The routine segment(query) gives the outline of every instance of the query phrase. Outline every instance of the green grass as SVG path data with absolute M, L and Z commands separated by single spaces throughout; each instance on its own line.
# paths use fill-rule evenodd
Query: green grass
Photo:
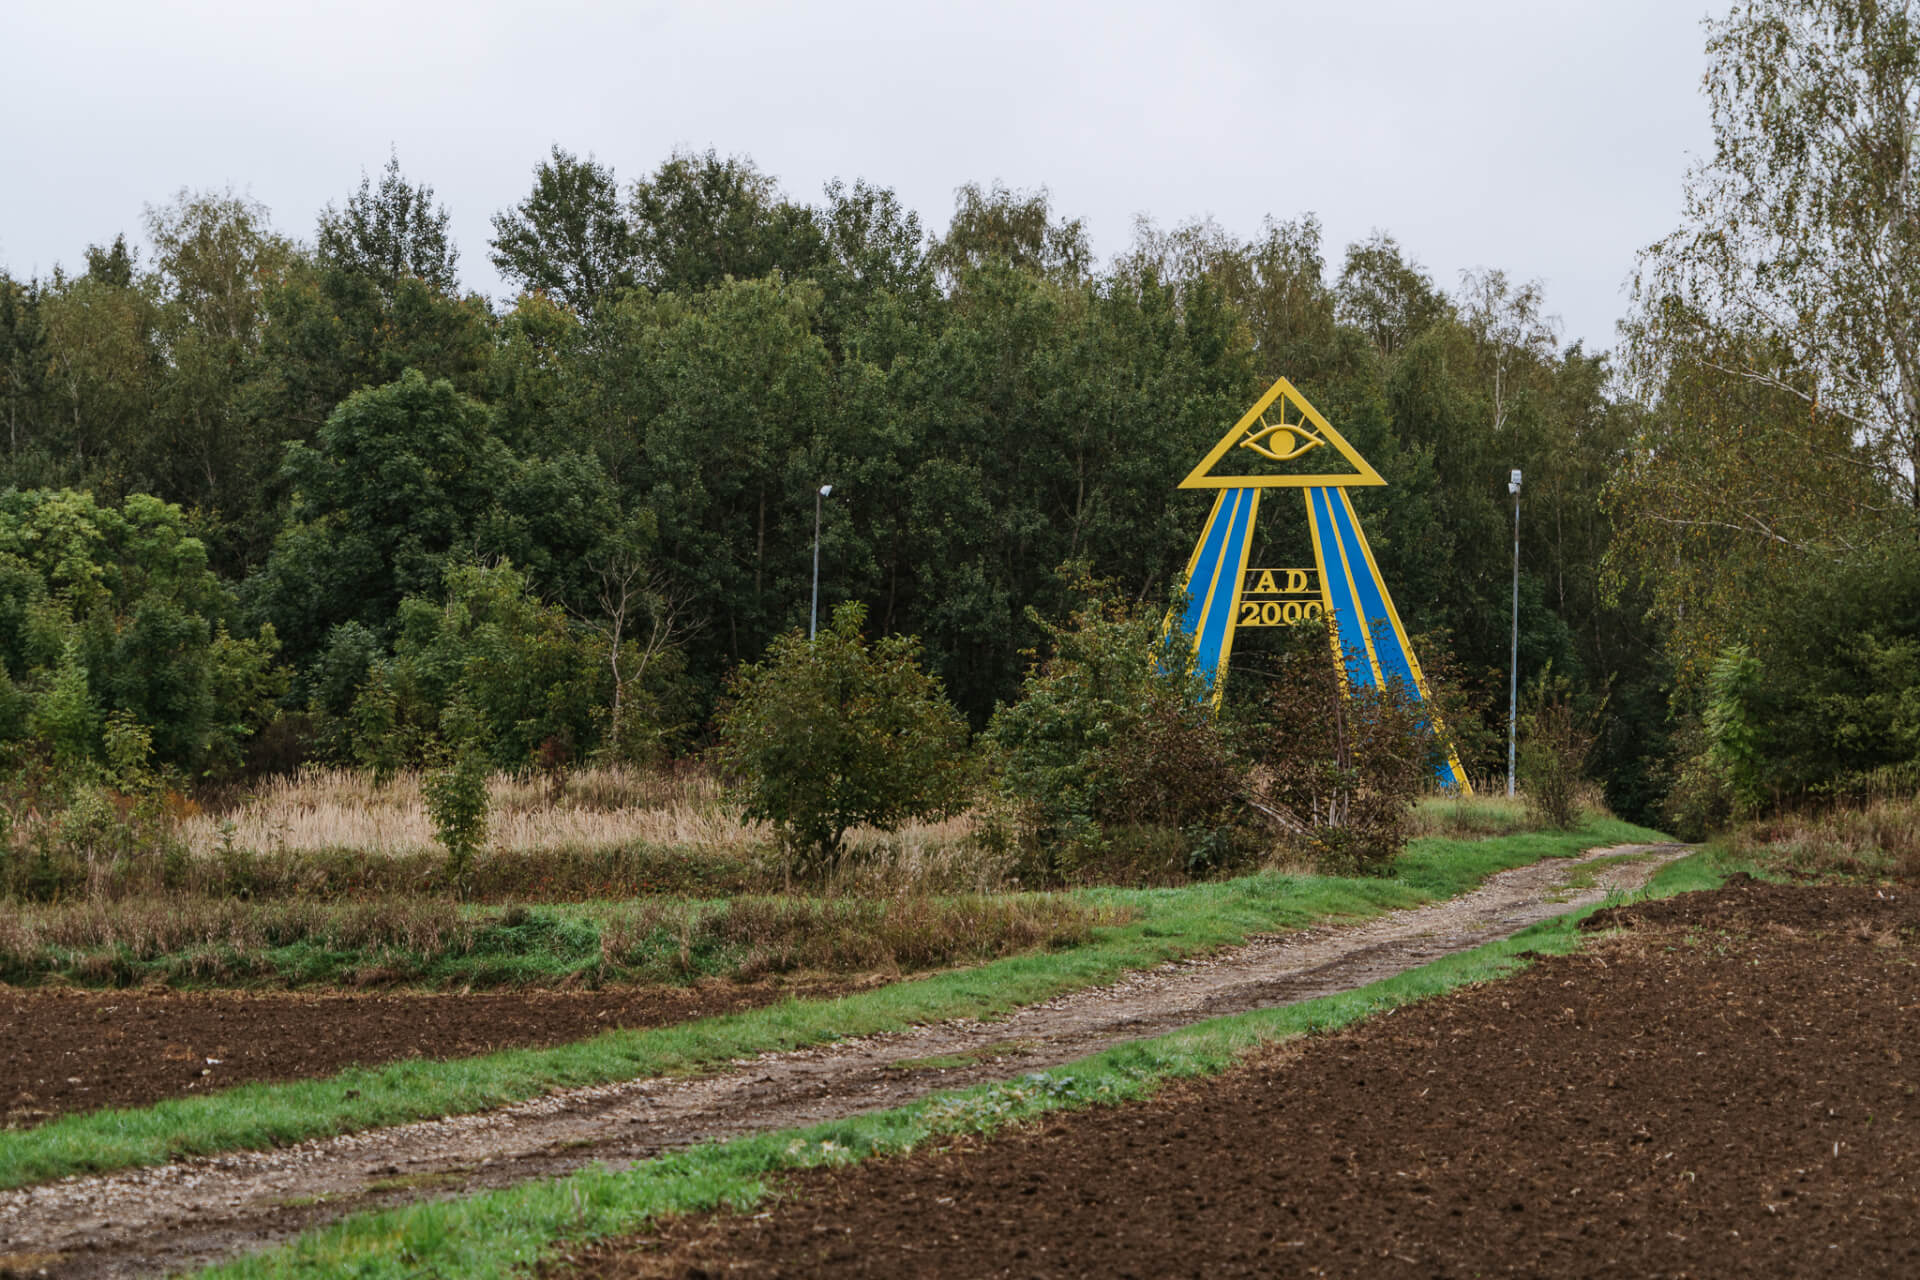
M 158 1164 L 180 1157 L 274 1146 L 436 1116 L 479 1111 L 559 1089 L 651 1076 L 693 1073 L 738 1058 L 955 1018 L 992 1018 L 1069 991 L 1112 982 L 1126 972 L 1240 943 L 1252 934 L 1297 928 L 1317 921 L 1364 917 L 1462 892 L 1494 872 L 1602 844 L 1657 840 L 1655 833 L 1607 818 L 1573 831 L 1473 842 L 1432 838 L 1414 842 L 1394 879 L 1262 875 L 1177 889 L 1079 891 L 1071 896 L 1096 908 L 1130 910 L 1130 922 L 1093 929 L 1089 942 L 1067 949 L 1024 954 L 834 1000 L 797 1002 L 665 1028 L 610 1032 L 578 1043 L 453 1060 L 405 1060 L 316 1080 L 250 1085 L 203 1097 L 165 1101 L 152 1107 L 71 1115 L 35 1129 L 0 1133 L 0 1187 L 13 1187 L 75 1174 Z
M 771 1174 L 906 1153 L 925 1141 L 962 1133 L 988 1133 L 1050 1111 L 1123 1102 L 1145 1096 L 1171 1079 L 1220 1073 L 1251 1049 L 1293 1036 L 1337 1029 L 1367 1016 L 1518 971 L 1534 955 L 1567 953 L 1580 945 L 1580 911 L 1358 990 L 1300 1004 L 1219 1018 L 1155 1039 L 1124 1045 L 1072 1064 L 1009 1082 L 943 1094 L 901 1109 L 806 1128 L 699 1146 L 617 1171 L 602 1168 L 467 1198 L 357 1215 L 300 1237 L 277 1250 L 209 1269 L 202 1276 L 234 1280 L 290 1280 L 314 1276 L 399 1277 L 429 1274 L 454 1280 L 523 1276 L 559 1245 L 630 1233 L 663 1216 L 715 1210 L 747 1211 L 765 1198 Z M 1647 892 L 1656 896 L 1718 882 L 1712 861 L 1695 855 L 1664 870 Z

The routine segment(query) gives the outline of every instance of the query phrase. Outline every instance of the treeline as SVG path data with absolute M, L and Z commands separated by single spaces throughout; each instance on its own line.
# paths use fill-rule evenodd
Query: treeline
M 922 636 L 928 663 L 976 726 L 1015 691 L 1043 626 L 1076 606 L 1062 567 L 1078 563 L 1138 600 L 1165 599 L 1204 519 L 1205 500 L 1172 485 L 1275 375 L 1292 377 L 1392 484 L 1360 502 L 1400 606 L 1491 687 L 1506 658 L 1509 467 L 1528 471 L 1522 671 L 1553 670 L 1610 697 L 1607 772 L 1624 810 L 1645 808 L 1663 704 L 1653 647 L 1633 608 L 1603 603 L 1597 578 L 1611 532 L 1599 495 L 1635 430 L 1635 413 L 1609 399 L 1603 358 L 1555 345 L 1537 290 L 1490 271 L 1446 292 L 1385 236 L 1355 246 L 1330 270 L 1315 221 L 1275 222 L 1247 241 L 1207 224 L 1141 229 L 1125 255 L 1097 269 L 1082 225 L 1051 210 L 1045 194 L 963 186 L 948 233 L 933 239 L 885 188 L 832 184 L 817 205 L 795 202 L 746 160 L 678 154 L 637 183 L 555 148 L 522 203 L 496 216 L 492 260 L 525 290 L 504 313 L 460 288 L 445 210 L 395 162 L 321 214 L 309 244 L 276 233 L 262 207 L 230 194 L 186 194 L 147 212 L 144 251 L 123 236 L 88 252 L 82 274 L 0 282 L 0 404 L 7 432 L 0 528 L 0 647 L 13 712 L 0 729 L 100 754 L 115 717 L 146 727 L 158 762 L 197 774 L 281 765 L 304 754 L 396 764 L 423 750 L 455 698 L 483 707 L 498 763 L 680 748 L 698 740 L 722 674 L 807 615 L 816 488 L 833 483 L 820 542 L 824 598 L 865 601 L 873 629 Z M 1299 514 L 1276 508 L 1262 562 L 1295 563 L 1308 553 Z
M 294 241 L 247 198 L 189 191 L 147 212 L 139 249 L 123 234 L 89 250 L 78 274 L 0 281 L 0 738 L 21 755 L 223 778 L 323 757 L 394 769 L 430 754 L 451 715 L 478 727 L 498 767 L 679 752 L 701 744 L 726 673 L 807 619 L 817 489 L 828 482 L 819 552 L 823 603 L 863 602 L 871 631 L 919 635 L 926 662 L 976 729 L 1008 699 L 1088 574 L 1155 608 L 1171 595 L 1208 503 L 1172 486 L 1276 375 L 1290 377 L 1390 482 L 1355 496 L 1383 571 L 1426 654 L 1447 650 L 1472 721 L 1457 726 L 1471 774 L 1493 779 L 1503 765 L 1511 529 L 1506 473 L 1522 468 L 1520 679 L 1571 697 L 1597 738 L 1587 766 L 1622 816 L 1658 821 L 1677 801 L 1699 822 L 1920 756 L 1920 713 L 1868 697 L 1913 664 L 1915 621 L 1884 601 L 1913 522 L 1899 463 L 1808 375 L 1808 350 L 1688 299 L 1676 239 L 1650 256 L 1624 360 L 1559 343 L 1539 288 L 1490 269 L 1442 285 L 1385 234 L 1329 255 L 1315 220 L 1272 221 L 1244 240 L 1210 223 L 1140 227 L 1126 252 L 1096 264 L 1084 228 L 1038 193 L 966 185 L 938 238 L 884 186 L 835 183 L 807 204 L 744 159 L 679 153 L 635 182 L 556 146 L 521 202 L 495 216 L 490 258 L 523 291 L 505 311 L 461 287 L 445 209 L 393 159 Z M 1855 728 L 1772 745 L 1787 660 L 1815 662 L 1829 677 L 1824 713 Z M 1285 502 L 1269 504 L 1256 564 L 1305 563 L 1305 520 Z M 1788 625 L 1811 580 L 1836 584 Z M 1877 647 L 1849 639 L 1875 607 Z M 1257 670 L 1259 632 L 1240 645 Z

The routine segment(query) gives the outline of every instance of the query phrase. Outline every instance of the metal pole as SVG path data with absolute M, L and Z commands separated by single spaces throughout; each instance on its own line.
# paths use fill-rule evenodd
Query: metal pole
M 809 639 L 811 642 L 817 633 L 821 515 L 826 487 L 822 487 L 816 494 L 816 524 L 813 555 L 812 603 L 810 616 Z
M 1512 798 L 1515 794 L 1515 765 L 1517 726 L 1517 649 L 1518 615 L 1519 524 L 1520 511 L 1519 484 L 1520 472 L 1515 470 L 1511 487 L 1514 500 L 1514 528 L 1512 594 L 1512 636 L 1510 660 L 1509 738 L 1507 772 L 1507 797 Z

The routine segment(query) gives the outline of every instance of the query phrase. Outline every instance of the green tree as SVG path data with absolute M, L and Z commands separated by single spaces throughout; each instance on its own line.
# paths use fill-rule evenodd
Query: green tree
M 1337 316 L 1366 335 L 1381 356 L 1390 359 L 1449 311 L 1448 301 L 1419 263 L 1409 260 L 1393 237 L 1378 232 L 1367 241 L 1349 247 L 1335 292 Z
M 675 152 L 655 173 L 635 183 L 630 196 L 631 225 L 637 252 L 638 281 L 655 291 L 698 292 L 711 288 L 730 276 L 739 280 L 757 279 L 777 269 L 790 276 L 804 276 L 823 259 L 824 241 L 813 210 L 783 199 L 774 180 L 743 158 L 723 158 L 711 149 L 703 153 Z
M 1092 255 L 1083 220 L 1052 218 L 1049 193 L 1043 188 L 1036 191 L 1015 190 L 997 182 L 989 189 L 974 183 L 963 184 L 956 192 L 955 210 L 947 232 L 931 252 L 932 265 L 951 283 L 960 280 L 968 271 L 995 262 L 1065 282 L 1083 280 L 1091 273 Z
M 47 359 L 47 390 L 52 401 L 46 424 L 45 449 L 67 461 L 66 477 L 80 482 L 103 470 L 110 478 L 148 420 L 161 368 L 156 336 L 157 310 L 153 296 L 138 282 L 122 282 L 132 269 L 121 242 L 122 255 L 117 259 L 109 255 L 99 270 L 71 280 L 57 277 L 41 302 L 40 315 Z
M 300 257 L 265 292 L 266 320 L 261 373 L 252 386 L 253 406 L 275 443 L 312 436 L 343 401 L 357 391 L 394 382 L 410 367 L 432 380 L 447 379 L 463 394 L 478 395 L 485 387 L 491 351 L 493 318 L 485 300 L 475 293 L 456 297 L 455 251 L 446 233 L 447 211 L 433 204 L 431 187 L 410 185 L 391 159 L 376 192 L 366 177 L 342 210 L 330 206 L 320 215 L 314 254 Z
M 280 514 L 276 478 L 282 442 L 271 425 L 260 421 L 257 390 L 267 315 L 266 292 L 284 278 L 295 258 L 292 244 L 272 230 L 266 207 L 231 192 L 183 192 L 167 205 L 146 209 L 147 232 L 155 247 L 154 291 L 158 301 L 157 338 L 164 365 L 149 423 L 125 452 L 130 484 L 196 510 L 218 564 L 231 573 L 256 561 L 266 550 Z
M 229 629 L 235 610 L 230 590 L 209 568 L 205 545 L 190 533 L 181 509 L 148 495 L 135 495 L 118 507 L 100 505 L 88 494 L 66 491 L 0 491 L 0 665 L 41 701 L 35 714 L 49 740 L 70 758 L 102 749 L 97 729 L 102 718 L 117 715 L 148 733 L 157 764 L 187 772 L 215 771 L 238 765 L 246 740 L 270 719 L 287 680 L 274 661 L 279 643 L 270 629 L 236 638 Z
M 642 436 L 646 485 L 633 496 L 658 515 L 661 563 L 688 590 L 695 613 L 711 621 L 721 653 L 739 660 L 761 650 L 777 631 L 800 620 L 809 568 L 813 493 L 824 477 L 822 461 L 831 405 L 831 359 L 813 326 L 821 300 L 817 287 L 776 278 L 729 281 L 695 298 L 645 307 L 645 323 L 652 329 L 641 377 L 660 397 Z
M 583 316 L 590 315 L 598 301 L 609 293 L 633 286 L 638 243 L 622 209 L 615 174 L 589 157 L 584 161 L 555 145 L 549 159 L 536 166 L 533 189 L 514 209 L 495 215 L 492 263 L 509 280 L 517 281 L 524 289 L 543 292 Z
M 439 293 L 451 294 L 457 287 L 457 249 L 448 235 L 450 216 L 444 205 L 435 206 L 432 186 L 411 184 L 405 179 L 395 154 L 390 156 L 377 189 L 364 171 L 359 188 L 339 210 L 330 205 L 320 216 L 316 245 L 319 264 L 371 279 L 390 295 L 403 279 L 417 279 Z
M 37 280 L 18 281 L 0 271 L 0 417 L 4 417 L 8 471 L 17 481 L 21 457 L 41 440 L 45 429 L 47 365 L 43 309 L 44 289 Z
M 1656 342 L 1671 301 L 1722 331 L 1764 339 L 1711 363 L 1814 410 L 1843 418 L 1862 444 L 1861 457 L 1885 489 L 1904 495 L 1900 526 L 1911 531 L 1920 512 L 1920 246 L 1920 194 L 1914 138 L 1920 134 L 1920 26 L 1913 5 L 1875 0 L 1748 0 L 1708 26 L 1706 93 L 1712 112 L 1714 150 L 1688 174 L 1685 224 L 1645 254 L 1638 292 L 1651 311 Z
M 1820 795 L 1843 794 L 1878 776 L 1920 769 L 1920 563 L 1896 549 L 1856 557 L 1823 578 L 1802 583 L 1792 597 L 1784 600 L 1747 644 L 1729 647 L 1710 668 L 1703 708 L 1704 761 L 1739 814 Z
M 1004 795 L 1018 806 L 1027 838 L 1047 855 L 1056 873 L 1119 827 L 1153 827 L 1210 832 L 1230 822 L 1246 783 L 1245 767 L 1205 688 L 1191 675 L 1190 646 L 1179 636 L 1162 637 L 1159 615 L 1110 600 L 1095 600 L 1075 611 L 1064 625 L 1044 625 L 1048 638 L 1048 655 L 1029 670 L 1017 699 L 998 708 L 985 736 Z
M 921 668 L 915 639 L 896 635 L 868 644 L 861 635 L 866 610 L 856 603 L 836 608 L 831 623 L 811 641 L 796 630 L 777 637 L 763 661 L 737 667 L 718 715 L 718 757 L 731 776 L 745 815 L 775 824 L 790 851 L 792 869 L 805 873 L 828 870 L 843 857 L 845 832 L 860 824 L 890 831 L 906 820 L 949 812 L 966 800 L 966 725 L 935 679 Z
M 1636 344 L 1658 343 L 1662 376 L 1629 450 L 1604 494 L 1618 531 L 1605 566 L 1612 591 L 1643 590 L 1668 633 L 1668 645 L 1682 681 L 1695 688 L 1722 648 L 1751 640 L 1769 612 L 1809 577 L 1820 577 L 1886 538 L 1892 496 L 1875 482 L 1858 447 L 1854 424 L 1843 414 L 1810 410 L 1802 398 L 1767 381 L 1741 376 L 1741 367 L 1779 367 L 1779 343 L 1755 333 L 1735 334 L 1681 315 L 1677 304 L 1635 335 Z
M 481 752 L 496 768 L 523 769 L 543 751 L 569 759 L 587 755 L 601 730 L 608 701 L 607 661 L 598 636 L 534 594 L 526 576 L 509 562 L 490 566 L 456 564 L 447 570 L 444 590 L 435 597 L 413 596 L 402 602 L 395 618 L 392 657 L 386 664 L 385 681 L 395 697 L 399 715 L 414 727 L 394 726 L 404 740 L 425 742 L 440 738 L 443 721 L 456 712 L 467 729 L 461 750 Z
M 411 369 L 396 382 L 352 395 L 329 417 L 312 446 L 298 441 L 287 449 L 284 472 L 295 492 L 292 511 L 263 570 L 248 584 L 252 602 L 304 661 L 334 625 L 353 620 L 376 630 L 384 628 L 403 596 L 434 592 L 450 559 L 474 550 L 475 522 L 487 513 L 512 476 L 516 461 L 491 431 L 489 411 L 444 380 L 432 381 Z

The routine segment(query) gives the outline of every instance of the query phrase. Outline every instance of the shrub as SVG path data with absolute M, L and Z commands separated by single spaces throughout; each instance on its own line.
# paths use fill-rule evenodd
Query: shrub
M 1570 700 L 1566 681 L 1543 681 L 1534 697 L 1534 706 L 1522 720 L 1518 767 L 1522 795 L 1532 816 L 1544 826 L 1565 830 L 1575 825 L 1580 815 L 1579 795 L 1585 760 L 1592 745 L 1593 737 L 1583 726 Z
M 936 679 L 920 667 L 918 639 L 894 635 L 868 645 L 861 634 L 865 608 L 851 603 L 835 609 L 831 625 L 810 641 L 796 630 L 776 638 L 762 663 L 744 664 L 734 672 L 717 718 L 720 740 L 716 754 L 747 817 L 770 821 L 781 834 L 792 872 L 816 876 L 839 864 L 847 830 L 859 824 L 890 831 L 906 820 L 951 812 L 963 802 L 967 790 L 966 725 Z
M 1029 670 L 1016 703 L 999 708 L 986 734 L 997 767 L 1000 790 L 1020 811 L 1025 842 L 1041 854 L 1038 874 L 1051 879 L 1106 861 L 1105 845 L 1122 832 L 1130 850 L 1205 843 L 1209 858 L 1222 847 L 1211 835 L 1233 822 L 1246 775 L 1231 736 L 1204 686 L 1192 672 L 1190 642 L 1178 633 L 1163 634 L 1159 619 L 1121 602 L 1095 600 L 1059 626 L 1033 616 L 1052 641 L 1049 654 Z
M 1324 626 L 1295 626 L 1270 657 L 1264 694 L 1251 712 L 1249 742 L 1258 763 L 1259 800 L 1291 829 L 1292 838 L 1305 845 L 1323 871 L 1342 874 L 1387 874 L 1412 831 L 1414 804 L 1433 776 L 1443 748 L 1429 727 L 1429 713 L 1413 692 L 1399 685 L 1345 688 Z
M 447 876 L 456 893 L 464 895 L 470 888 L 473 858 L 484 844 L 486 835 L 488 766 L 475 714 L 464 703 L 457 703 L 447 712 L 448 762 L 427 775 L 422 784 L 425 802 L 439 840 L 447 852 Z

